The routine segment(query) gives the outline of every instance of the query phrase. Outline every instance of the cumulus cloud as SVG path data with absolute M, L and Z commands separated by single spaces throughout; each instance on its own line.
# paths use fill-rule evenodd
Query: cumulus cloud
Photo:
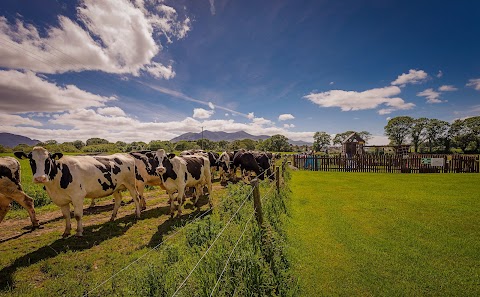
M 125 112 L 120 108 L 118 107 L 106 107 L 104 108 L 98 108 L 96 112 L 102 115 L 113 116 L 126 116 Z
M 452 85 L 443 85 L 439 87 L 438 90 L 441 91 L 457 91 L 458 89 Z
M 25 72 L 14 70 L 4 71 L 0 70 L 0 109 L 4 112 L 14 113 L 37 112 L 52 112 L 89 107 L 103 107 L 105 103 L 116 99 L 114 96 L 108 97 L 93 94 L 82 90 L 73 85 L 60 86 L 54 83 L 48 81 L 29 71 Z
M 29 118 L 24 117 L 17 115 L 12 114 L 0 113 L 0 123 L 3 123 L 7 125 L 14 126 L 35 126 L 35 127 L 44 125 L 41 122 L 33 120 Z
M 470 79 L 468 83 L 465 85 L 473 88 L 476 90 L 480 91 L 480 78 L 476 78 L 478 79 Z
M 208 106 L 212 109 L 215 109 L 215 105 L 211 102 L 208 102 Z
M 216 13 L 214 2 L 214 0 L 209 0 L 210 6 L 210 11 L 212 15 L 215 15 Z
M 439 71 L 436 76 L 438 77 L 436 78 L 441 78 L 443 75 L 443 73 L 440 69 Z
M 284 124 L 283 127 L 287 129 L 289 128 L 293 128 L 296 126 L 293 124 Z
M 430 88 L 418 93 L 417 92 L 417 96 L 422 97 L 426 97 L 427 99 L 427 103 L 439 103 L 443 102 L 443 101 L 439 99 L 441 94 L 441 93 L 435 91 L 431 88 Z
M 398 85 L 402 87 L 406 85 L 407 84 L 418 84 L 423 82 L 428 79 L 428 75 L 425 71 L 421 70 L 418 70 L 410 69 L 408 73 L 404 73 L 398 76 L 397 79 L 391 82 L 391 85 Z
M 251 112 L 247 114 L 247 118 L 250 119 L 254 119 L 255 118 L 254 113 L 255 112 Z
M 333 85 L 334 83 L 332 80 L 329 84 L 329 85 Z
M 193 114 L 193 118 L 203 119 L 207 119 L 211 117 L 214 113 L 214 111 L 212 110 L 208 110 L 201 108 L 195 108 Z
M 161 4 L 164 10 L 155 10 L 150 6 L 148 10 L 144 1 L 138 0 L 133 3 L 126 0 L 106 0 L 102 1 L 82 0 L 77 8 L 76 21 L 62 15 L 58 16 L 58 25 L 46 28 L 46 34 L 40 34 L 38 29 L 34 26 L 18 19 L 13 23 L 9 23 L 5 17 L 0 17 L 0 37 L 4 43 L 0 49 L 0 67 L 29 70 L 44 73 L 62 73 L 70 71 L 96 70 L 110 73 L 139 75 L 142 70 L 158 78 L 171 79 L 175 74 L 171 65 L 167 66 L 152 60 L 162 49 L 162 45 L 156 41 L 161 34 L 169 43 L 173 38 L 182 39 L 190 29 L 190 18 L 180 18 L 174 8 Z
M 291 120 L 295 118 L 292 114 L 281 114 L 280 116 L 279 114 L 278 120 L 283 121 L 287 120 Z
M 338 90 L 334 90 L 318 93 L 312 93 L 303 97 L 322 107 L 339 107 L 343 111 L 352 111 L 359 110 L 374 109 L 383 104 L 388 107 L 379 111 L 380 114 L 386 114 L 396 110 L 407 110 L 412 108 L 416 105 L 412 103 L 407 103 L 401 98 L 395 96 L 401 93 L 400 87 L 390 86 L 388 87 L 371 89 L 362 92 Z
M 42 128 L 41 123 L 34 121 L 25 126 L 28 120 L 24 115 L 11 115 L 7 121 L 6 115 L 0 116 L 0 131 L 18 134 L 41 140 L 54 139 L 60 142 L 78 140 L 85 140 L 92 137 L 106 138 L 110 141 L 123 141 L 130 142 L 135 141 L 168 140 L 186 132 L 198 132 L 202 126 L 211 131 L 223 131 L 228 132 L 245 131 L 253 135 L 263 134 L 267 135 L 282 134 L 293 140 L 302 140 L 311 142 L 314 132 L 289 132 L 286 127 L 276 127 L 272 121 L 264 118 L 255 118 L 249 123 L 236 122 L 232 119 L 218 120 L 200 120 L 189 117 L 176 121 L 160 122 L 143 122 L 136 118 L 123 115 L 121 111 L 111 112 L 119 115 L 112 115 L 100 114 L 106 110 L 89 108 L 83 108 L 54 114 L 46 123 Z

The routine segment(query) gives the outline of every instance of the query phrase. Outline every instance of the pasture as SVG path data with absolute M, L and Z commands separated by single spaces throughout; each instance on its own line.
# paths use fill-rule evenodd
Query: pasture
M 319 172 L 297 171 L 292 173 L 291 188 L 293 197 L 289 206 L 290 220 L 287 231 L 289 245 L 288 254 L 292 262 L 293 273 L 299 280 L 301 296 L 339 295 L 344 296 L 440 296 L 480 296 L 480 191 L 478 174 L 441 174 L 425 175 Z
M 10 211 L 7 218 L 0 226 L 0 296 L 106 296 L 170 296 L 179 289 L 176 296 L 208 296 L 213 290 L 214 296 L 249 296 L 253 294 L 291 296 L 296 289 L 295 282 L 288 272 L 289 264 L 284 252 L 285 244 L 283 225 L 286 210 L 284 202 L 288 196 L 288 189 L 284 187 L 279 195 L 274 192 L 275 183 L 261 182 L 260 187 L 265 223 L 261 229 L 255 221 L 250 186 L 241 182 L 223 187 L 216 181 L 213 192 L 214 208 L 210 210 L 206 196 L 200 200 L 200 209 L 196 209 L 188 198 L 182 216 L 170 219 L 166 193 L 157 187 L 145 192 L 147 207 L 139 220 L 134 217 L 134 206 L 126 192 L 123 200 L 127 205 L 121 206 L 116 221 L 108 222 L 113 206 L 111 197 L 102 198 L 94 208 L 88 209 L 89 199 L 84 204 L 84 238 L 71 237 L 61 239 L 64 223 L 59 207 L 47 202 L 35 208 L 43 229 L 30 232 L 26 211 L 20 208 Z M 31 172 L 26 162 L 22 161 L 22 179 L 24 186 L 39 187 L 31 183 Z M 191 277 L 187 279 L 191 270 Z

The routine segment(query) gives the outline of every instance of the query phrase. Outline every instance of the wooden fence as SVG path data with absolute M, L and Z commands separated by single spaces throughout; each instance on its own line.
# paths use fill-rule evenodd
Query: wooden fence
M 464 155 L 410 154 L 408 155 L 358 155 L 349 158 L 345 156 L 315 156 L 293 155 L 293 165 L 300 169 L 318 171 L 360 172 L 402 173 L 480 173 L 479 159 L 479 155 Z

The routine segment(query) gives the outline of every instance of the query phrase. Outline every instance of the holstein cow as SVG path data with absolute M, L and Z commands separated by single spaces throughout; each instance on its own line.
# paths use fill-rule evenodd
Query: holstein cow
M 229 153 L 225 152 L 223 152 L 219 157 L 217 163 L 220 169 L 221 183 L 225 183 L 226 182 L 226 178 L 230 173 L 231 160 L 233 161 L 230 157 Z
M 18 161 L 11 157 L 2 157 L 0 160 L 0 224 L 10 208 L 10 202 L 15 201 L 27 210 L 32 223 L 32 229 L 39 227 L 39 222 L 36 218 L 34 207 L 33 199 L 23 192 L 20 182 L 20 165 Z
M 200 155 L 186 155 L 178 157 L 173 154 L 168 154 L 162 149 L 156 151 L 156 158 L 159 164 L 156 170 L 160 177 L 163 185 L 166 190 L 170 200 L 170 211 L 172 218 L 174 215 L 174 199 L 173 194 L 178 191 L 178 198 L 179 202 L 178 213 L 181 216 L 182 210 L 183 199 L 186 187 L 195 187 L 195 205 L 197 206 L 198 199 L 204 185 L 206 184 L 208 188 L 209 202 L 210 208 L 212 205 L 211 198 L 212 188 L 210 168 L 210 163 L 208 158 Z
M 219 166 L 218 162 L 219 154 L 215 152 L 207 152 L 203 150 L 195 149 L 191 149 L 193 150 L 186 150 L 181 152 L 179 156 L 195 155 L 199 155 L 208 157 L 210 162 L 210 170 L 212 174 L 212 181 L 214 178 L 214 172 L 219 170 Z
M 145 185 L 155 186 L 159 186 L 165 190 L 160 178 L 156 171 L 156 169 L 159 165 L 158 159 L 155 158 L 155 152 L 149 151 L 141 151 L 137 152 L 131 152 L 130 155 L 134 156 L 136 167 L 135 165 L 136 188 L 138 192 L 140 203 L 142 210 L 146 209 L 146 204 L 145 199 L 143 195 Z
M 140 218 L 140 209 L 135 186 L 135 163 L 133 157 L 123 154 L 117 154 L 106 156 L 65 156 L 61 153 L 52 154 L 42 147 L 34 147 L 31 153 L 27 155 L 23 152 L 14 152 L 19 159 L 25 157 L 29 159 L 35 183 L 42 183 L 53 202 L 60 207 L 66 222 L 65 230 L 62 236 L 67 237 L 71 232 L 70 203 L 74 208 L 74 215 L 77 222 L 77 229 L 76 236 L 83 236 L 82 218 L 83 214 L 83 202 L 85 198 L 100 198 L 114 194 L 115 203 L 111 218 L 114 221 L 122 199 L 120 191 L 128 189 L 136 205 L 136 216 Z
M 272 180 L 274 179 L 274 176 L 272 175 L 271 164 L 270 160 L 266 153 L 260 152 L 252 152 L 259 167 L 262 172 L 260 177 L 263 181 L 263 178 L 268 177 Z
M 253 153 L 252 152 L 248 152 L 241 150 L 242 151 L 237 151 L 234 156 L 233 161 L 234 166 L 239 167 L 240 167 L 243 177 L 243 178 L 248 180 L 250 175 L 250 171 L 251 171 L 255 172 L 256 176 L 262 180 L 264 179 L 263 168 L 260 167 L 257 162 Z

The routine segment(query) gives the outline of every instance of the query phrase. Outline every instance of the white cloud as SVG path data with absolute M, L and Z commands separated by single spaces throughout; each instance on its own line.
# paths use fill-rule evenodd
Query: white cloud
M 443 85 L 439 87 L 438 90 L 441 91 L 457 91 L 458 89 L 452 85 Z
M 18 19 L 12 24 L 4 17 L 0 17 L 0 37 L 4 43 L 0 49 L 0 67 L 29 70 L 44 73 L 61 73 L 70 71 L 96 70 L 110 73 L 139 75 L 141 71 L 145 71 L 158 78 L 171 79 L 175 74 L 171 66 L 165 66 L 161 63 L 152 61 L 154 57 L 161 51 L 162 47 L 157 36 L 163 36 L 169 43 L 173 38 L 182 39 L 190 29 L 190 21 L 188 17 L 181 20 L 174 8 L 161 4 L 166 8 L 161 11 L 151 9 L 146 9 L 144 1 L 140 0 L 135 1 L 136 5 L 126 0 L 106 0 L 102 1 L 82 0 L 77 8 L 76 21 L 62 15 L 58 16 L 58 25 L 46 28 L 46 34 L 40 34 L 38 29 L 34 26 Z
M 37 112 L 50 112 L 89 107 L 103 107 L 105 103 L 116 99 L 114 96 L 106 97 L 93 94 L 82 90 L 73 85 L 60 86 L 41 78 L 30 71 L 22 72 L 14 70 L 4 71 L 0 70 L 0 109 L 4 112 L 14 113 Z
M 254 112 L 251 112 L 247 114 L 247 118 L 252 119 L 254 119 Z
M 329 85 L 333 85 L 334 83 L 332 80 L 329 84 Z
M 264 134 L 268 135 L 281 134 L 293 140 L 302 140 L 311 142 L 314 132 L 290 132 L 284 127 L 276 127 L 272 121 L 262 118 L 255 118 L 249 123 L 242 123 L 236 122 L 232 119 L 226 120 L 205 120 L 201 121 L 188 117 L 182 120 L 165 122 L 142 122 L 138 119 L 127 116 L 112 116 L 101 114 L 96 109 L 76 109 L 60 114 L 55 114 L 48 122 L 48 128 L 38 127 L 42 124 L 35 121 L 29 123 L 30 127 L 18 127 L 29 120 L 22 116 L 10 115 L 8 120 L 0 120 L 0 131 L 18 134 L 41 140 L 54 139 L 61 142 L 79 139 L 84 141 L 89 138 L 94 137 L 106 138 L 110 141 L 143 141 L 148 142 L 155 139 L 168 140 L 181 134 L 189 132 L 199 132 L 202 125 L 211 131 L 221 131 L 230 132 L 243 131 L 255 135 Z M 7 119 L 6 116 L 0 116 L 0 119 Z
M 441 78 L 443 75 L 443 73 L 440 69 L 437 75 L 436 74 L 437 78 Z
M 29 118 L 23 117 L 18 115 L 10 114 L 0 113 L 0 123 L 2 123 L 6 125 L 15 126 L 34 126 L 36 127 L 44 125 L 41 122 L 33 120 Z
M 225 113 L 225 116 L 228 117 L 229 115 L 229 113 Z
M 98 108 L 96 112 L 102 115 L 113 116 L 126 116 L 125 112 L 120 108 L 118 107 L 106 107 L 104 108 Z
M 202 108 L 196 108 L 194 109 L 193 118 L 203 119 L 207 119 L 211 117 L 214 113 L 214 111 L 212 110 L 206 110 Z
M 439 99 L 441 94 L 441 93 L 435 91 L 431 88 L 430 88 L 418 93 L 417 92 L 417 96 L 422 97 L 426 97 L 427 99 L 427 103 L 439 103 L 443 102 L 443 101 Z
M 338 90 L 334 90 L 318 93 L 312 93 L 303 97 L 322 107 L 340 107 L 342 111 L 374 109 L 378 107 L 382 104 L 384 104 L 389 107 L 378 112 L 381 114 L 389 113 L 395 110 L 407 110 L 412 108 L 416 105 L 412 103 L 407 103 L 402 99 L 398 97 L 392 97 L 401 93 L 400 87 L 390 86 L 388 87 L 371 89 L 362 92 Z
M 210 11 L 212 15 L 215 15 L 216 13 L 214 2 L 214 0 L 209 0 L 210 6 Z
M 284 124 L 283 127 L 287 129 L 289 128 L 293 128 L 296 126 L 293 124 Z
M 465 85 L 473 88 L 476 90 L 480 91 L 480 78 L 476 78 L 478 79 L 469 79 L 469 82 Z
M 424 82 L 427 78 L 428 80 L 428 75 L 425 71 L 421 70 L 417 70 L 411 69 L 410 68 L 409 73 L 404 73 L 398 76 L 396 80 L 392 82 L 391 81 L 391 85 L 399 85 L 402 87 L 406 85 L 407 84 L 418 84 Z
M 280 116 L 279 114 L 278 120 L 282 121 L 295 119 L 295 117 L 291 114 L 281 114 Z
M 211 102 L 208 102 L 208 105 L 212 110 L 215 109 L 215 105 Z

